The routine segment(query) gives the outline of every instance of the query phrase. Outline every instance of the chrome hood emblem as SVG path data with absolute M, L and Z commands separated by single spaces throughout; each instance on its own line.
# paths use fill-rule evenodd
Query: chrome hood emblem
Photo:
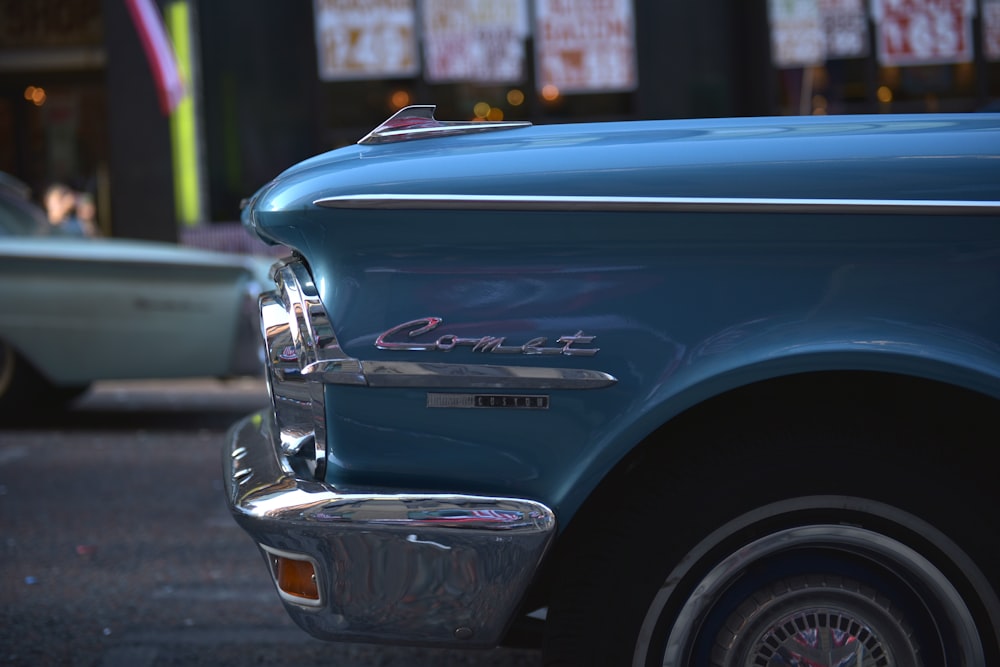
M 474 352 L 498 354 L 549 355 L 582 356 L 590 357 L 596 355 L 600 348 L 576 346 L 591 344 L 597 336 L 585 335 L 581 329 L 572 335 L 559 336 L 555 341 L 555 345 L 548 346 L 548 337 L 535 337 L 520 345 L 506 345 L 506 337 L 487 335 L 479 337 L 463 337 L 445 332 L 432 342 L 420 342 L 415 339 L 438 328 L 443 321 L 440 317 L 427 317 L 399 324 L 384 332 L 376 339 L 375 347 L 384 350 L 427 351 L 449 351 L 458 347 L 469 347 Z

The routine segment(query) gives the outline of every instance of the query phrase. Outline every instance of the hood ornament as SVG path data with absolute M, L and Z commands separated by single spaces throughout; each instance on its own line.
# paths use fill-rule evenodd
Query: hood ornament
M 411 105 L 400 110 L 356 143 L 363 145 L 382 144 L 424 138 L 469 134 L 497 130 L 512 129 L 531 126 L 529 121 L 440 121 L 434 118 L 435 105 Z

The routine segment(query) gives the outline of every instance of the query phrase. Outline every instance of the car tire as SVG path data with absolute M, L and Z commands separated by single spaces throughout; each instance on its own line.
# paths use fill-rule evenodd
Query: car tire
M 52 410 L 61 410 L 89 388 L 88 384 L 65 386 L 58 386 L 51 383 L 40 373 L 12 346 L 0 339 L 0 419 L 7 421 L 24 418 L 39 413 L 51 414 Z
M 948 469 L 920 459 L 905 461 L 872 444 L 826 449 L 818 459 L 797 446 L 759 448 L 751 456 L 723 468 L 717 460 L 704 469 L 683 468 L 680 475 L 646 472 L 632 478 L 632 489 L 566 538 L 571 543 L 550 597 L 544 650 L 546 666 L 615 665 L 690 667 L 770 667 L 789 664 L 936 667 L 979 667 L 997 661 L 1000 630 L 1000 601 L 997 597 L 1000 535 L 995 515 L 996 491 L 983 492 L 980 475 L 952 478 Z M 845 482 L 844 471 L 821 465 L 836 450 L 848 460 L 864 461 Z M 850 488 L 850 495 L 809 495 L 808 489 Z M 929 493 L 919 482 L 934 479 L 946 493 Z M 709 451 L 733 453 L 726 448 L 706 447 Z M 915 456 L 932 451 L 916 447 Z
M 10 344 L 0 340 L 0 418 L 7 420 L 21 415 L 25 409 L 30 408 L 36 396 L 42 388 L 42 380 L 37 373 Z

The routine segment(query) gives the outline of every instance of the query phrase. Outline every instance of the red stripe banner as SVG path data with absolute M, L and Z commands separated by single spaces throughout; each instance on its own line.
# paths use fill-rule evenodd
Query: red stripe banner
M 124 0 L 134 23 L 154 77 L 161 110 L 166 115 L 170 114 L 187 93 L 174 51 L 166 31 L 160 11 L 152 0 Z

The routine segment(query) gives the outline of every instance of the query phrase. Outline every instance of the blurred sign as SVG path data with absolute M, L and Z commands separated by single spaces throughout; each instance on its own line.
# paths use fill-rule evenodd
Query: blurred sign
M 314 0 L 315 23 L 319 79 L 326 81 L 381 78 L 402 78 L 415 76 L 419 71 L 415 32 L 416 14 L 413 0 Z
M 518 82 L 524 79 L 525 42 L 529 29 L 527 0 L 422 0 L 422 20 L 425 63 L 425 78 L 432 83 L 462 81 L 485 83 Z
M 830 59 L 862 58 L 867 56 L 869 36 L 867 16 L 863 0 L 769 0 L 768 7 L 771 32 L 772 60 L 777 68 L 799 68 L 819 65 Z
M 967 62 L 973 60 L 972 33 L 972 19 L 975 14 L 975 0 L 872 0 L 872 13 L 877 29 L 878 59 L 882 65 L 916 65 Z
M 29 2 L 22 0 L 0 0 L 0 49 L 84 46 L 101 46 L 104 38 L 101 5 L 100 0 L 33 0 Z
M 632 0 L 535 0 L 535 15 L 536 81 L 539 91 L 553 85 L 562 93 L 611 92 L 635 90 L 638 82 L 636 62 L 634 16 Z
M 864 58 L 869 54 L 869 36 L 867 15 L 863 0 L 818 0 L 824 30 L 826 59 Z
M 983 0 L 982 7 L 982 22 L 984 53 L 987 60 L 994 61 L 1000 61 L 1000 0 Z
M 822 64 L 826 58 L 826 38 L 819 3 L 815 0 L 768 0 L 768 9 L 771 32 L 772 61 L 777 68 L 785 68 L 813 66 Z

